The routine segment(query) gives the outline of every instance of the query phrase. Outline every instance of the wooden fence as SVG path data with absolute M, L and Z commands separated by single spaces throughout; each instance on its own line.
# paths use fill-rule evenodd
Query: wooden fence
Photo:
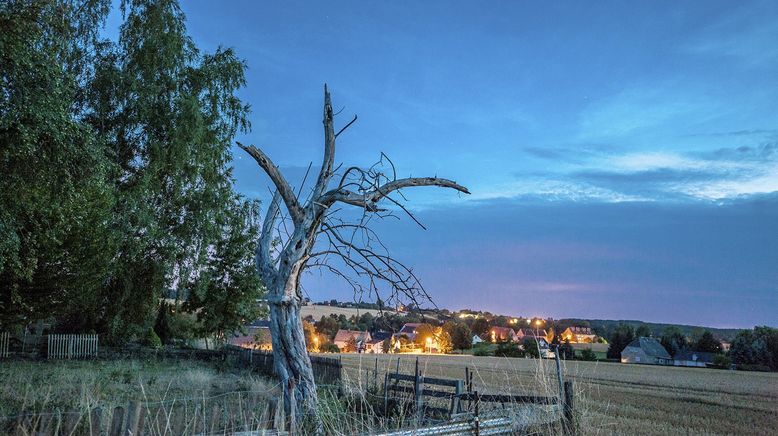
M 150 403 L 132 401 L 124 405 L 106 409 L 98 407 L 80 412 L 25 413 L 0 422 L 0 434 L 49 436 L 92 435 L 122 436 L 131 435 L 182 435 L 231 434 L 241 432 L 252 432 L 252 434 L 279 426 L 283 421 L 282 408 L 277 407 L 279 401 L 269 392 L 233 392 L 221 396 Z
M 5 358 L 9 357 L 10 353 L 10 333 L 6 332 L 0 332 L 0 358 Z
M 228 355 L 238 360 L 239 364 L 245 367 L 253 369 L 265 375 L 274 376 L 275 373 L 272 352 L 266 352 L 258 350 L 247 349 L 234 346 L 228 346 L 224 349 Z M 311 361 L 314 377 L 317 383 L 324 384 L 335 384 L 341 381 L 342 375 L 342 364 L 340 359 L 321 356 L 309 356 Z
M 47 357 L 50 359 L 69 359 L 89 357 L 97 357 L 98 351 L 98 334 L 82 334 L 78 335 L 68 334 L 48 334 L 47 351 Z
M 429 435 L 525 434 L 532 428 L 545 427 L 556 428 L 567 436 L 579 433 L 574 410 L 574 386 L 572 381 L 563 380 L 560 364 L 557 357 L 557 373 L 559 384 L 559 396 L 517 395 L 480 393 L 473 388 L 473 372 L 465 367 L 465 380 L 459 380 L 425 377 L 419 372 L 418 357 L 414 374 L 400 374 L 398 360 L 396 372 L 385 374 L 384 389 L 384 415 L 389 415 L 391 406 L 409 409 L 415 414 L 416 428 L 385 433 L 384 436 Z M 420 426 L 430 418 L 436 419 L 445 418 L 448 423 L 429 426 Z M 483 413 L 484 403 L 499 403 L 500 407 Z M 441 400 L 448 402 L 447 407 L 441 407 Z

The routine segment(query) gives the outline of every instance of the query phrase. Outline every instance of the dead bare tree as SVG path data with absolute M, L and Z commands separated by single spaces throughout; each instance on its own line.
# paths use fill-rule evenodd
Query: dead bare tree
M 392 163 L 382 154 L 380 163 L 369 168 L 350 167 L 341 172 L 337 185 L 331 186 L 338 169 L 334 167 L 336 138 L 356 121 L 356 116 L 336 133 L 334 129 L 334 116 L 330 94 L 325 83 L 324 92 L 324 158 L 315 184 L 307 201 L 303 205 L 291 186 L 268 156 L 259 147 L 237 144 L 253 157 L 275 185 L 275 192 L 265 217 L 256 255 L 257 269 L 268 291 L 274 364 L 277 375 L 285 382 L 285 405 L 288 413 L 293 406 L 297 416 L 314 416 L 317 398 L 313 375 L 304 337 L 300 309 L 303 298 L 300 283 L 301 273 L 308 268 L 324 268 L 345 279 L 357 291 L 378 292 L 380 281 L 391 287 L 390 299 L 405 296 L 413 300 L 426 295 L 413 271 L 391 257 L 368 225 L 372 216 L 389 216 L 392 212 L 378 207 L 381 202 L 390 203 L 416 220 L 402 204 L 390 196 L 405 188 L 427 186 L 450 188 L 469 195 L 466 188 L 450 180 L 434 177 L 397 178 Z M 334 216 L 339 203 L 362 209 L 361 219 L 351 222 Z M 286 228 L 279 244 L 274 242 L 279 234 L 277 228 Z M 382 164 L 391 165 L 391 173 L 383 171 Z M 340 263 L 336 266 L 329 262 L 336 257 Z M 285 226 L 285 215 L 292 225 Z M 281 203 L 288 214 L 282 214 Z M 314 252 L 314 246 L 324 248 Z M 323 241 L 317 245 L 317 238 Z

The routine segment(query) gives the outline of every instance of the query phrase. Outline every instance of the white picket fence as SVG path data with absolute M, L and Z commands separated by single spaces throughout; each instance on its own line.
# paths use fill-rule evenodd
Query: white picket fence
M 10 333 L 6 332 L 0 332 L 0 358 L 5 358 L 9 357 L 10 353 Z
M 67 359 L 89 357 L 96 357 L 98 352 L 98 334 L 52 334 L 48 336 L 47 355 L 49 359 Z

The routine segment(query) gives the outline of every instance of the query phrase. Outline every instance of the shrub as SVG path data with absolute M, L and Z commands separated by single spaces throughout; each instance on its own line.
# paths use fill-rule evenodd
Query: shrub
M 143 344 L 151 347 L 158 348 L 162 347 L 162 342 L 160 338 L 152 327 L 147 332 L 143 340 Z
M 341 350 L 340 350 L 338 346 L 332 343 L 328 343 L 321 346 L 321 352 L 324 353 L 340 353 Z
M 494 353 L 495 356 L 502 357 L 524 357 L 524 353 L 519 349 L 518 345 L 507 342 L 500 342 L 498 346 Z
M 474 350 L 473 355 L 476 356 L 491 356 L 492 354 L 488 348 L 489 347 L 476 347 Z
M 586 361 L 594 361 L 598 360 L 596 355 L 592 350 L 587 348 L 580 351 L 580 359 Z
M 728 369 L 731 365 L 731 360 L 728 356 L 721 354 L 717 354 L 719 355 L 714 356 L 713 363 L 714 366 L 723 368 Z

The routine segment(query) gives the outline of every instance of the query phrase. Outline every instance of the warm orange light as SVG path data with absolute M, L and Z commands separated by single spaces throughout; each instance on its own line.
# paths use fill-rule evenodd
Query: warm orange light
M 428 337 L 426 340 L 427 344 L 430 345 L 431 345 L 432 341 L 432 338 Z

